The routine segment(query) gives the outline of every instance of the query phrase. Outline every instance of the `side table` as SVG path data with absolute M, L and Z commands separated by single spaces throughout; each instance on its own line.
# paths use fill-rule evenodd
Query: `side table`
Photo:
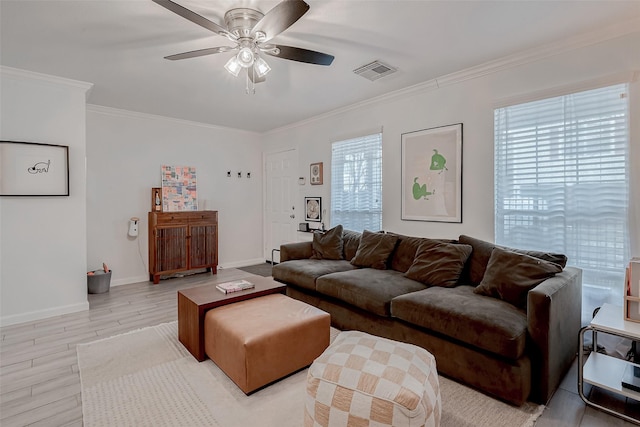
M 597 350 L 597 333 L 602 332 L 633 340 L 640 341 L 640 324 L 624 320 L 623 307 L 605 303 L 600 309 L 589 325 L 581 329 L 579 336 L 578 363 L 578 392 L 583 401 L 588 405 L 633 423 L 640 425 L 640 420 L 631 417 L 591 401 L 585 395 L 583 390 L 584 382 L 640 402 L 640 393 L 622 386 L 621 381 L 627 365 L 640 366 L 624 360 L 593 351 L 588 356 L 584 363 L 584 334 L 588 331 L 593 331 L 593 348 Z
M 225 294 L 216 289 L 216 284 L 201 286 L 178 291 L 178 339 L 199 362 L 204 361 L 206 357 L 204 343 L 204 318 L 207 311 L 213 308 L 253 298 L 276 293 L 285 293 L 287 286 L 268 277 L 255 276 L 245 279 L 253 283 L 255 287 L 247 290 Z

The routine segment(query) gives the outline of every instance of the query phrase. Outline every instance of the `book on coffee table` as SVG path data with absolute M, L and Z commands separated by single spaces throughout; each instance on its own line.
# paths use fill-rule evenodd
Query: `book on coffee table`
M 241 291 L 253 288 L 256 286 L 254 284 L 246 280 L 238 280 L 236 281 L 227 282 L 216 285 L 216 288 L 225 294 L 235 292 Z

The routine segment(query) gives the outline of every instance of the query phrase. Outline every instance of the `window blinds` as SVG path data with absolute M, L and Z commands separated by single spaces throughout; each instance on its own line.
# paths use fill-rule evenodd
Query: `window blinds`
M 629 255 L 628 222 L 628 111 L 627 84 L 620 84 L 603 88 L 497 109 L 494 114 L 495 138 L 495 243 L 522 248 L 561 252 L 568 256 L 569 264 L 583 268 L 583 285 L 597 287 L 603 291 L 603 300 L 611 299 L 620 304 L 625 270 Z
M 378 133 L 332 143 L 331 190 L 331 226 L 342 224 L 345 229 L 357 231 L 368 230 L 376 231 L 382 229 L 382 133 Z

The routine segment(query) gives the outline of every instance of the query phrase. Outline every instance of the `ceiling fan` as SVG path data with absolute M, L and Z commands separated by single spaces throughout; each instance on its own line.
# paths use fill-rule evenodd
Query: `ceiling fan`
M 265 81 L 265 76 L 270 70 L 269 66 L 259 54 L 263 54 L 294 61 L 327 66 L 332 63 L 334 56 L 319 52 L 295 47 L 267 43 L 273 38 L 291 26 L 309 10 L 309 6 L 304 0 L 284 0 L 265 14 L 257 10 L 248 8 L 235 8 L 226 12 L 224 16 L 225 26 L 219 25 L 200 15 L 170 0 L 151 0 L 190 21 L 230 40 L 235 45 L 231 46 L 221 46 L 197 50 L 166 56 L 167 60 L 178 60 L 234 51 L 238 52 L 225 64 L 225 69 L 235 76 L 239 74 L 241 70 L 246 69 L 248 77 L 254 84 Z

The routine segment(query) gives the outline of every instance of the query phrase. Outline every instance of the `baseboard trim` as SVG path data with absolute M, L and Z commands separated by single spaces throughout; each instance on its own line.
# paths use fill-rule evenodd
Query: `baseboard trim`
M 265 263 L 267 262 L 265 259 L 261 258 L 254 258 L 256 259 L 252 259 L 239 261 L 217 266 L 221 269 L 225 269 L 243 267 L 259 264 Z
M 142 275 L 140 276 L 135 276 L 117 279 L 118 280 L 112 280 L 111 285 L 112 286 L 117 286 L 130 284 L 144 282 L 149 282 L 149 276 L 147 275 Z
M 56 316 L 89 310 L 89 302 L 85 300 L 85 302 L 57 307 L 47 309 L 28 312 L 14 315 L 4 316 L 0 318 L 0 324 L 2 327 L 22 323 L 40 320 Z

